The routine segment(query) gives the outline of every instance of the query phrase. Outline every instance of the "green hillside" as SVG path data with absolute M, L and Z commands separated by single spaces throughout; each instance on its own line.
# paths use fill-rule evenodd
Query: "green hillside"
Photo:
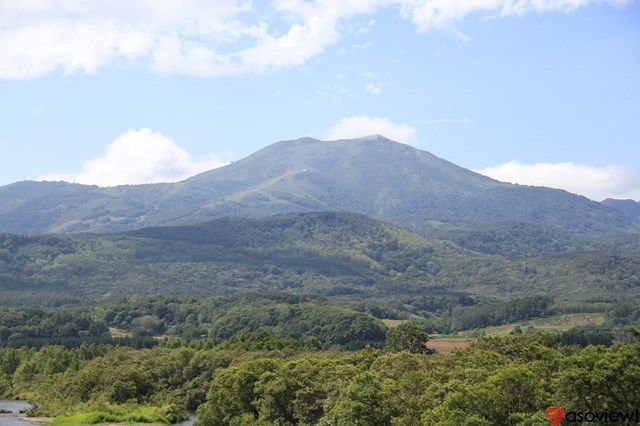
M 403 295 L 424 295 L 441 292 L 460 291 L 485 298 L 506 299 L 516 296 L 539 293 L 583 300 L 595 300 L 637 294 L 640 284 L 640 262 L 638 258 L 596 251 L 581 251 L 511 260 L 472 252 L 441 241 L 431 239 L 358 214 L 326 213 L 291 214 L 259 219 L 225 218 L 199 225 L 152 228 L 110 235 L 38 236 L 0 235 L 0 287 L 4 304 L 32 303 L 40 297 L 49 304 L 75 299 L 89 299 L 130 294 L 224 295 L 257 290 L 276 290 L 358 298 L 394 298 Z
M 347 211 L 360 213 L 420 231 L 428 230 L 433 223 L 451 227 L 514 222 L 555 226 L 565 231 L 588 235 L 612 234 L 639 231 L 640 225 L 619 212 L 604 205 L 561 190 L 502 183 L 462 168 L 424 151 L 377 136 L 329 142 L 307 138 L 273 144 L 239 161 L 174 184 L 137 185 L 103 188 L 63 183 L 20 182 L 0 188 L 0 230 L 17 233 L 124 231 L 146 227 L 200 223 L 224 216 L 260 217 L 283 213 L 317 211 Z
M 493 255 L 499 255 L 510 258 L 523 258 L 544 255 L 551 255 L 574 251 L 600 251 L 619 254 L 625 256 L 640 256 L 640 234 L 636 233 L 603 235 L 596 236 L 576 234 L 551 225 L 516 222 L 442 227 L 434 226 L 423 228 L 421 233 L 437 239 L 451 241 L 460 247 L 481 253 Z
M 640 202 L 628 199 L 624 200 L 607 198 L 601 203 L 605 205 L 619 211 L 629 218 L 636 220 L 640 220 Z

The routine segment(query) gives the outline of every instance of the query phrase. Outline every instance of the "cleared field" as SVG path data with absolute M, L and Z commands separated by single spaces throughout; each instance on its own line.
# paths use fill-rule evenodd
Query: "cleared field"
M 601 325 L 604 321 L 604 317 L 602 313 L 579 313 L 577 314 L 569 314 L 559 315 L 547 318 L 543 318 L 498 326 L 485 328 L 471 332 L 465 332 L 465 334 L 476 333 L 480 331 L 488 335 L 508 335 L 516 326 L 520 326 L 524 332 L 528 327 L 532 327 L 536 329 L 554 332 L 562 332 L 576 326 L 589 325 Z
M 467 339 L 457 338 L 446 338 L 444 339 L 432 339 L 428 341 L 426 345 L 429 349 L 433 349 L 440 353 L 449 353 L 456 349 L 466 349 L 469 345 Z
M 388 319 L 383 319 L 381 320 L 384 324 L 384 325 L 388 327 L 388 328 L 392 328 L 396 327 L 402 323 L 406 321 L 407 320 Z

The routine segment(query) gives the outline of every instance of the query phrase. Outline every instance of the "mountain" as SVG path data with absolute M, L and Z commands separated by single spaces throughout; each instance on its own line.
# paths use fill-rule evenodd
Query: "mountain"
M 640 289 L 640 259 L 594 251 L 565 253 L 559 255 L 513 260 L 471 252 L 358 214 L 329 212 L 313 212 L 254 219 L 244 218 L 224 218 L 198 225 L 150 228 L 115 234 L 25 235 L 0 234 L 0 304 L 64 303 L 71 299 L 92 299 L 131 294 L 198 295 L 227 295 L 252 291 L 285 291 L 302 294 L 367 298 L 387 298 L 401 303 L 426 296 L 466 293 L 475 297 L 503 299 L 520 295 L 543 294 L 577 300 L 608 300 L 618 297 L 635 297 Z
M 611 234 L 637 231 L 640 226 L 619 212 L 604 205 L 561 190 L 502 183 L 455 165 L 424 151 L 377 136 L 349 140 L 323 141 L 307 138 L 276 143 L 230 165 L 203 173 L 181 182 L 169 184 L 137 185 L 104 188 L 58 182 L 20 182 L 0 188 L 0 230 L 21 233 L 58 232 L 66 233 L 123 231 L 153 226 L 194 224 L 225 216 L 260 217 L 283 213 L 317 211 L 347 211 L 356 212 L 418 230 L 473 224 L 516 222 L 552 225 L 568 231 L 584 234 Z
M 608 198 L 602 201 L 602 205 L 603 204 L 616 210 L 620 212 L 629 218 L 636 220 L 640 220 L 640 202 L 629 199 L 624 200 Z

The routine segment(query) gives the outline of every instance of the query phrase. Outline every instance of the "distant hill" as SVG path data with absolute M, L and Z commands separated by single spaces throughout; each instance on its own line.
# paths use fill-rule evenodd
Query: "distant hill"
M 640 221 L 640 202 L 629 199 L 624 200 L 608 198 L 601 203 L 616 210 L 622 213 L 629 218 Z
M 478 224 L 523 223 L 551 225 L 566 231 L 588 235 L 613 234 L 638 231 L 640 226 L 619 212 L 602 204 L 561 190 L 502 183 L 452 164 L 427 152 L 377 136 L 328 142 L 307 138 L 273 144 L 239 161 L 177 183 L 102 188 L 58 182 L 20 182 L 0 188 L 0 230 L 17 233 L 60 232 L 64 233 L 123 231 L 153 226 L 194 224 L 225 216 L 260 217 L 283 213 L 318 211 L 349 211 L 363 214 L 417 230 Z
M 461 247 L 480 253 L 503 256 L 514 259 L 546 255 L 551 255 L 575 251 L 602 251 L 614 254 L 640 257 L 640 233 L 615 234 L 607 235 L 587 235 L 573 233 L 551 225 L 516 222 L 491 224 L 472 224 L 464 226 L 435 228 L 425 228 L 421 231 L 424 235 L 441 240 L 450 241 Z
M 198 225 L 152 228 L 116 234 L 81 234 L 69 236 L 0 234 L 0 304 L 32 304 L 41 299 L 50 304 L 57 300 L 64 302 L 70 298 L 91 299 L 130 294 L 201 295 L 226 295 L 251 291 L 282 291 L 357 298 L 380 297 L 400 300 L 404 296 L 421 296 L 453 292 L 462 292 L 484 298 L 505 299 L 515 295 L 542 294 L 571 298 L 575 300 L 607 300 L 611 298 L 636 295 L 640 289 L 640 259 L 592 251 L 513 260 L 474 253 L 358 214 L 327 212 L 290 214 L 258 219 L 224 218 Z

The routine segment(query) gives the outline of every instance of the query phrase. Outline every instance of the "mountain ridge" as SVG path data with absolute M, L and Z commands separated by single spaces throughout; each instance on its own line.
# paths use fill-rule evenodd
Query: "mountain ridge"
M 602 201 L 603 204 L 616 210 L 620 212 L 631 219 L 640 221 L 640 201 L 636 201 L 631 199 L 616 199 L 608 198 Z
M 550 224 L 568 231 L 585 234 L 611 234 L 639 231 L 640 226 L 619 212 L 595 201 L 560 190 L 503 183 L 463 168 L 429 153 L 376 135 L 354 139 L 324 141 L 308 138 L 277 142 L 229 165 L 202 173 L 177 183 L 132 185 L 104 188 L 57 182 L 20 182 L 0 188 L 0 229 L 9 232 L 37 233 L 116 232 L 153 226 L 184 225 L 204 222 L 226 216 L 261 217 L 285 213 L 316 211 L 352 211 L 417 230 L 431 226 L 430 222 L 475 224 L 513 222 Z

